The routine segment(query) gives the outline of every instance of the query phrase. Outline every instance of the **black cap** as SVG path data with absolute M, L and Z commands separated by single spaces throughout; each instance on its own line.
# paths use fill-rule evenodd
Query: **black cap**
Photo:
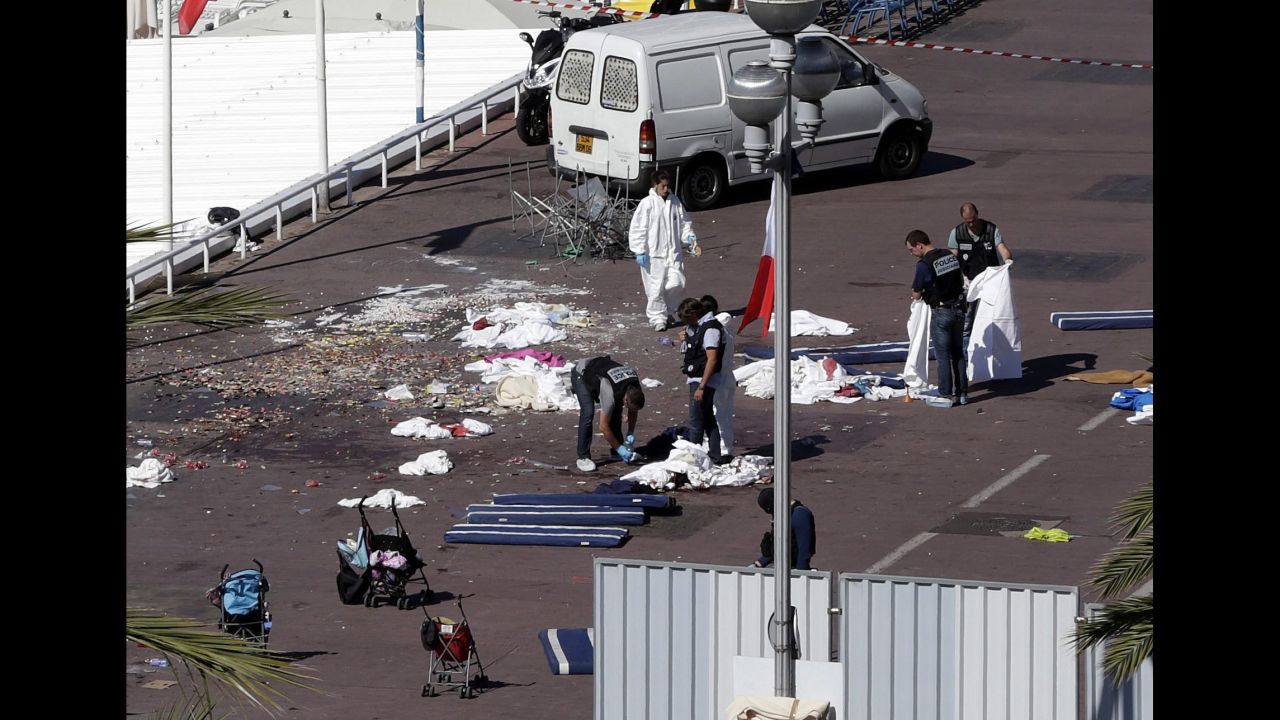
M 768 487 L 760 491 L 758 498 L 758 503 L 762 510 L 769 514 L 773 514 L 774 500 L 774 491 L 773 487 Z

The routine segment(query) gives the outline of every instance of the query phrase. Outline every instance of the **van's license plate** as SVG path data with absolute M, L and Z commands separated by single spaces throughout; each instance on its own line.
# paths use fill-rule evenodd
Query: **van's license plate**
M 578 134 L 576 137 L 575 151 L 580 153 L 591 154 L 593 149 L 593 136 Z

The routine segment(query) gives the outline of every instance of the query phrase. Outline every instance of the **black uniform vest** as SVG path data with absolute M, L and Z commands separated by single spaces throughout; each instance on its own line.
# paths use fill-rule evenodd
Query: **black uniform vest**
M 926 254 L 920 261 L 927 263 L 933 270 L 935 275 L 934 281 L 922 290 L 921 296 L 931 307 L 936 308 L 942 303 L 951 304 L 961 299 L 963 294 L 963 281 L 960 261 L 947 249 L 935 248 Z
M 621 406 L 622 398 L 628 386 L 639 382 L 638 375 L 635 369 L 613 360 L 607 355 L 590 360 L 585 366 L 582 376 L 591 394 L 593 400 L 598 403 L 600 399 L 600 382 L 608 382 L 613 389 L 613 393 L 617 406 Z
M 972 279 L 989 267 L 1002 266 L 1002 260 L 996 248 L 995 237 L 996 225 L 983 219 L 983 233 L 975 239 L 964 222 L 956 226 L 955 233 L 962 270 L 966 278 Z
M 700 379 L 703 375 L 708 359 L 706 350 L 703 346 L 703 339 L 708 329 L 717 329 L 720 333 L 720 341 L 718 347 L 722 352 L 718 353 L 715 365 L 712 371 L 713 375 L 720 372 L 723 361 L 723 350 L 725 346 L 725 332 L 722 324 L 714 318 L 700 325 L 693 336 L 686 341 L 684 351 L 684 362 L 683 371 L 686 376 Z

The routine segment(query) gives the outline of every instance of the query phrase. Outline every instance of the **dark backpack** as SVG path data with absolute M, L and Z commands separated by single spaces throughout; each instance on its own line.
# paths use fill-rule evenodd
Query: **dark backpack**
M 343 604 L 350 605 L 362 604 L 370 583 L 368 569 L 363 573 L 357 574 L 339 554 L 340 562 L 340 568 L 336 577 L 336 581 L 339 597 Z

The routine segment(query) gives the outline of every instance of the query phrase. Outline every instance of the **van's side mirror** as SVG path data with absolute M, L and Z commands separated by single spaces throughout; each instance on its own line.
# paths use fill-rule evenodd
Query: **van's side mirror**
M 851 59 L 842 61 L 841 76 L 839 85 L 844 86 L 857 86 L 863 84 L 863 75 L 859 63 Z
M 525 32 L 520 32 L 518 38 L 530 45 L 534 44 L 533 43 L 533 39 L 529 33 Z
M 863 66 L 863 79 L 865 84 L 870 85 L 879 84 L 879 79 L 874 64 L 868 63 Z

